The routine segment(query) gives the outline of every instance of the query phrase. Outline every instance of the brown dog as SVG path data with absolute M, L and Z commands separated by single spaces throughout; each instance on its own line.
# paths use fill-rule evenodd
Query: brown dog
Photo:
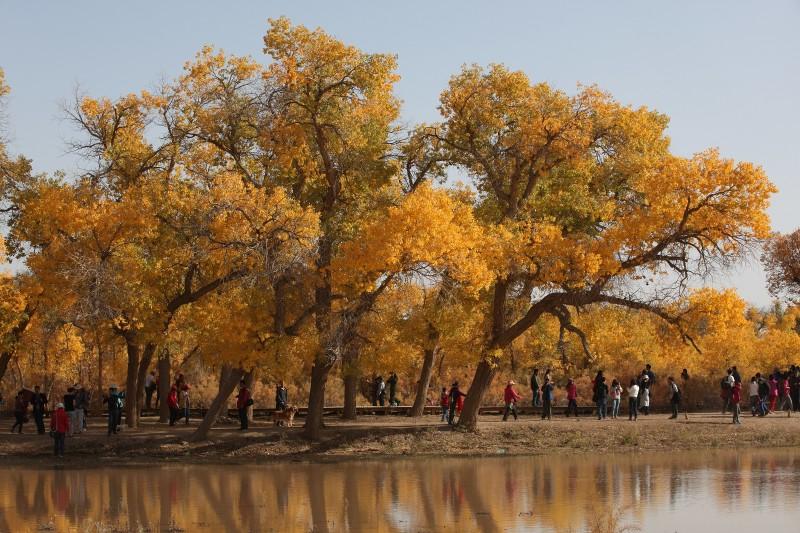
M 282 411 L 277 411 L 273 412 L 273 421 L 275 426 L 282 426 L 293 427 L 293 420 L 298 410 L 295 406 L 291 406 Z

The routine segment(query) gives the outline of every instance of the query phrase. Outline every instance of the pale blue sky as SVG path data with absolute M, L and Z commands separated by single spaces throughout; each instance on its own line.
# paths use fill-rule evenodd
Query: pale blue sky
M 33 158 L 37 171 L 74 170 L 74 161 L 65 154 L 64 141 L 73 134 L 60 116 L 59 102 L 69 98 L 77 87 L 94 96 L 114 96 L 154 86 L 160 79 L 174 77 L 202 45 L 210 43 L 232 53 L 260 57 L 267 18 L 287 15 L 296 23 L 320 27 L 368 51 L 398 53 L 401 77 L 398 92 L 404 102 L 403 117 L 408 123 L 436 120 L 437 97 L 451 75 L 464 63 L 501 62 L 570 92 L 579 83 L 595 83 L 612 92 L 622 102 L 653 107 L 670 116 L 674 152 L 685 155 L 716 145 L 726 156 L 760 163 L 780 189 L 770 211 L 775 229 L 786 232 L 800 226 L 796 199 L 800 197 L 800 104 L 800 0 L 741 1 L 550 1 L 546 2 L 396 1 L 237 1 L 30 2 L 6 0 L 0 3 L 0 62 L 13 89 L 7 112 L 11 149 Z M 760 268 L 754 263 L 713 281 L 718 285 L 735 285 L 750 302 L 763 305 L 769 302 Z

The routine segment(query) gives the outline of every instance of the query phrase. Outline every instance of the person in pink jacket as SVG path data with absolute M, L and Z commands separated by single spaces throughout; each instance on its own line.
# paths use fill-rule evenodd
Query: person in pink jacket
M 504 393 L 505 408 L 503 417 L 503 421 L 506 421 L 510 411 L 513 415 L 515 420 L 519 419 L 516 410 L 516 402 L 522 398 L 514 389 L 515 382 L 512 380 L 507 383 Z

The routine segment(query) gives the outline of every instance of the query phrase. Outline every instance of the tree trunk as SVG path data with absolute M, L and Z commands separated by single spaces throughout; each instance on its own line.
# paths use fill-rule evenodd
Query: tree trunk
M 469 430 L 473 430 L 477 427 L 478 414 L 483 398 L 493 379 L 495 372 L 494 368 L 486 359 L 482 359 L 476 368 L 476 372 L 465 399 L 464 408 L 458 422 L 458 426 Z
M 326 384 L 331 365 L 317 360 L 312 367 L 310 388 L 307 415 L 304 428 L 304 435 L 311 440 L 319 440 L 323 423 L 323 414 L 325 391 Z
M 151 364 L 157 346 L 153 343 L 146 343 L 139 365 L 137 375 L 136 393 L 137 413 L 140 416 L 145 404 L 144 397 L 144 388 L 148 370 Z
M 126 334 L 125 337 L 128 360 L 127 370 L 125 407 L 126 425 L 130 428 L 138 428 L 137 386 L 137 382 L 139 362 L 139 346 L 133 334 Z
M 412 417 L 418 417 L 423 416 L 427 398 L 427 393 L 430 383 L 435 358 L 438 348 L 429 348 L 424 350 L 424 358 L 419 380 L 417 384 L 417 388 L 414 402 L 409 414 Z
M 9 363 L 13 355 L 13 351 L 8 351 L 0 353 L 0 380 L 1 382 L 7 369 Z
M 167 399 L 171 386 L 171 371 L 170 352 L 166 348 L 162 353 L 158 361 L 159 389 L 159 423 L 165 423 L 169 421 L 169 408 L 167 403 Z
M 358 391 L 359 387 L 360 373 L 358 369 L 358 364 L 359 350 L 357 346 L 349 345 L 345 351 L 342 362 L 342 369 L 344 385 L 344 407 L 343 418 L 349 420 L 354 420 L 358 417 L 356 408 Z
M 354 373 L 347 373 L 344 377 L 344 403 L 343 418 L 349 420 L 355 420 L 357 417 L 357 399 L 360 377 Z
M 239 368 L 232 369 L 229 367 L 228 373 L 223 370 L 219 391 L 198 427 L 188 440 L 191 442 L 196 442 L 206 440 L 209 432 L 227 405 L 227 401 L 239 382 L 245 374 L 243 369 Z

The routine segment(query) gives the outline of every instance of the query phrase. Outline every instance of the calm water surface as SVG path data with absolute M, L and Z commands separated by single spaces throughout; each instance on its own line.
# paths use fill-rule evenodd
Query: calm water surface
M 257 466 L 170 466 L 69 469 L 0 467 L 0 531 L 283 531 L 589 531 L 596 522 L 634 525 L 647 532 L 800 531 L 800 450 L 745 452 L 700 452 L 651 455 L 460 459 L 420 459 L 332 464 L 288 464 Z

